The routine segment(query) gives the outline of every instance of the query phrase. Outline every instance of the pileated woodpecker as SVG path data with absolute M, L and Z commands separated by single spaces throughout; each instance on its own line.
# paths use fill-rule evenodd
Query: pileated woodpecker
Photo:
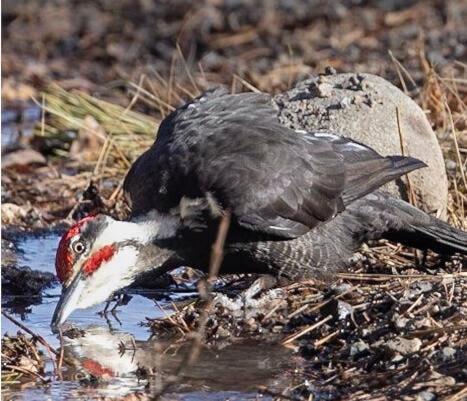
M 65 233 L 60 242 L 56 258 L 57 275 L 63 285 L 62 294 L 52 320 L 54 329 L 76 309 L 86 308 L 104 301 L 115 292 L 130 285 L 142 274 L 149 271 L 163 273 L 182 264 L 204 269 L 208 266 L 210 246 L 215 238 L 218 222 L 228 208 L 232 215 L 221 273 L 245 272 L 268 273 L 293 279 L 329 274 L 345 266 L 354 252 L 365 240 L 386 238 L 424 249 L 428 248 L 443 253 L 467 252 L 467 233 L 456 229 L 401 200 L 390 197 L 377 188 L 425 164 L 411 157 L 393 156 L 383 157 L 369 147 L 330 133 L 314 133 L 287 128 L 278 121 L 276 109 L 269 95 L 253 93 L 227 94 L 223 89 L 209 91 L 174 111 L 161 123 L 155 144 L 135 161 L 125 180 L 124 187 L 132 203 L 132 218 L 128 221 L 117 221 L 106 215 L 90 216 L 80 221 Z

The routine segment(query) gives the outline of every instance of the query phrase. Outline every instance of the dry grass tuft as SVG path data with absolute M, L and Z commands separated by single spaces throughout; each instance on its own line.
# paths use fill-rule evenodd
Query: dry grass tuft
M 50 113 L 51 118 L 49 124 L 44 128 L 48 133 L 52 134 L 62 130 L 78 129 L 82 127 L 82 121 L 85 116 L 90 115 L 94 117 L 105 129 L 109 134 L 119 138 L 124 143 L 129 142 L 133 139 L 132 135 L 150 136 L 154 136 L 154 131 L 157 127 L 160 121 L 142 113 L 136 112 L 131 110 L 132 105 L 136 100 L 131 101 L 128 107 L 124 108 L 120 106 L 104 101 L 78 90 L 66 91 L 53 83 L 44 94 L 44 103 L 43 107 L 46 112 Z
M 5 335 L 2 339 L 2 387 L 13 384 L 17 384 L 23 381 L 34 380 L 38 380 L 46 384 L 48 380 L 45 376 L 45 364 L 43 354 L 37 347 L 37 339 L 27 337 L 19 331 L 17 336 L 12 337 Z
M 455 78 L 452 70 L 449 76 L 440 76 L 436 71 L 427 61 L 423 53 L 420 58 L 425 78 L 421 94 L 422 107 L 428 112 L 428 118 L 434 125 L 447 166 L 449 189 L 452 201 L 448 208 L 451 221 L 459 227 L 467 228 L 466 210 L 467 198 L 467 79 Z M 467 70 L 467 64 L 457 63 L 452 68 Z
M 36 130 L 36 135 L 50 137 L 57 137 L 68 131 L 77 131 L 84 129 L 99 138 L 104 143 L 96 161 L 97 166 L 104 167 L 109 159 L 112 163 L 111 167 L 120 166 L 125 171 L 136 157 L 153 142 L 160 120 L 145 114 L 131 110 L 134 103 L 137 99 L 132 100 L 127 108 L 101 100 L 86 93 L 76 90 L 68 92 L 56 85 L 52 85 L 43 95 L 42 107 L 45 113 L 49 115 Z M 90 116 L 99 124 L 99 129 L 92 130 L 85 120 Z

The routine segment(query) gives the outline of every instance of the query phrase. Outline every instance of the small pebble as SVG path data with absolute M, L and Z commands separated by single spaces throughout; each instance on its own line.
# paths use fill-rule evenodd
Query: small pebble
M 458 164 L 454 161 L 450 159 L 446 159 L 445 161 L 445 165 L 446 169 L 452 171 L 457 169 Z
M 331 66 L 327 66 L 326 68 L 325 66 L 325 74 L 328 75 L 335 75 L 337 72 L 335 68 Z
M 397 337 L 388 341 L 386 344 L 387 348 L 402 355 L 408 355 L 419 351 L 421 347 L 422 343 L 420 339 L 418 338 L 409 339 L 401 337 Z
M 430 391 L 421 391 L 421 392 L 417 394 L 415 400 L 418 401 L 433 401 L 437 398 L 435 394 Z
M 369 349 L 370 348 L 368 344 L 365 342 L 361 340 L 358 341 L 351 345 L 350 351 L 350 355 L 353 356 L 354 356 L 363 352 Z
M 333 86 L 331 84 L 327 83 L 321 83 L 317 85 L 317 92 L 318 96 L 322 98 L 326 98 L 331 97 L 332 93 Z

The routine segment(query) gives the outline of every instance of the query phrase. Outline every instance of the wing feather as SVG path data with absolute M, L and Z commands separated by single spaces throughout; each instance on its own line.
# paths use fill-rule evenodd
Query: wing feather
M 125 180 L 124 187 L 131 197 L 133 216 L 155 209 L 162 213 L 168 213 L 178 208 L 182 199 L 199 199 L 210 195 L 221 208 L 230 208 L 236 223 L 245 228 L 284 238 L 292 238 L 303 234 L 342 211 L 348 203 L 372 191 L 389 180 L 420 166 L 415 159 L 399 158 L 399 164 L 390 158 L 384 158 L 368 147 L 332 134 L 295 131 L 279 123 L 270 95 L 253 93 L 230 95 L 215 89 L 174 111 L 161 123 L 155 144 L 134 163 Z M 206 216 L 205 210 L 199 210 L 193 215 Z M 205 208 L 206 202 L 193 202 Z

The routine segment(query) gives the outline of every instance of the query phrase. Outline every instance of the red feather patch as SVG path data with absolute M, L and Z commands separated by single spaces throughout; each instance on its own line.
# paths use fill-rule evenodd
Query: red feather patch
M 103 247 L 98 251 L 93 254 L 88 258 L 83 266 L 82 270 L 84 274 L 89 275 L 91 274 L 99 268 L 103 262 L 105 262 L 111 259 L 115 252 L 115 247 L 111 246 L 112 245 L 108 245 Z
M 92 215 L 86 217 L 82 219 L 73 226 L 63 235 L 61 239 L 57 250 L 55 264 L 57 277 L 61 283 L 64 283 L 68 278 L 72 272 L 73 260 L 72 254 L 70 253 L 69 246 L 71 238 L 80 233 L 83 225 L 88 221 L 92 220 L 97 216 Z

